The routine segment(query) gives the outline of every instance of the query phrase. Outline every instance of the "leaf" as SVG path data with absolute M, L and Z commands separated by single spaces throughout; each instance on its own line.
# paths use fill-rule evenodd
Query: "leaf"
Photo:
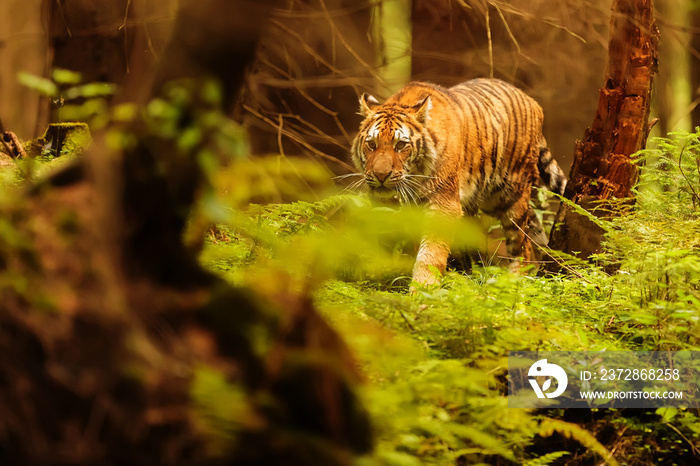
M 49 97 L 54 98 L 58 97 L 59 93 L 58 88 L 55 83 L 48 79 L 24 72 L 19 72 L 17 76 L 18 80 L 21 84 L 42 94 Z
M 539 435 L 543 437 L 550 437 L 555 431 L 567 438 L 571 438 L 577 441 L 585 447 L 600 455 L 609 466 L 619 466 L 619 464 L 612 455 L 608 449 L 604 446 L 587 430 L 575 424 L 556 419 L 547 418 L 543 420 L 540 426 L 540 430 Z
M 82 81 L 82 77 L 81 73 L 61 68 L 55 68 L 52 73 L 52 77 L 54 82 L 58 84 L 78 84 Z
M 559 194 L 553 192 L 549 194 L 554 196 L 558 199 L 564 204 L 568 206 L 577 213 L 585 217 L 605 231 L 607 232 L 611 230 L 613 225 L 611 222 L 598 217 L 589 211 L 585 209 L 579 205 Z
M 558 451 L 556 452 L 552 452 L 527 461 L 522 466 L 547 466 L 554 463 L 557 460 L 572 453 L 565 451 Z
M 86 98 L 88 99 L 100 97 L 108 97 L 114 95 L 117 89 L 115 85 L 107 83 L 91 83 L 72 87 L 63 92 L 63 97 L 67 100 L 71 100 L 81 98 Z
M 136 117 L 138 115 L 139 109 L 136 104 L 130 103 L 123 103 L 112 107 L 112 117 L 114 121 L 121 122 L 126 122 L 133 121 Z
M 419 459 L 412 455 L 396 451 L 378 451 L 378 456 L 383 460 L 383 464 L 390 466 L 422 466 L 423 464 Z
M 672 407 L 660 407 L 654 412 L 661 417 L 661 422 L 666 423 L 670 422 L 678 413 L 678 408 Z

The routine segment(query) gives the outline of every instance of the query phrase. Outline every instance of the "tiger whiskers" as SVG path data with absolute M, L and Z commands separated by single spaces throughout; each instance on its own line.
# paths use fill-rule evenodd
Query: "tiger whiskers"
M 423 180 L 423 178 L 429 181 L 435 179 L 435 176 L 417 175 L 406 174 L 401 182 L 410 193 L 411 198 L 415 204 L 418 204 L 421 198 L 425 198 L 430 191 L 430 184 Z
M 350 173 L 346 174 L 333 177 L 334 180 L 342 180 L 346 179 L 350 177 L 361 177 L 365 176 L 361 173 Z
M 358 193 L 366 190 L 367 185 L 363 176 L 363 179 L 355 180 L 349 184 L 344 188 L 343 193 Z
M 422 175 L 406 174 L 405 179 L 415 185 L 420 187 L 425 188 L 430 185 L 438 177 L 434 176 Z
M 343 193 L 357 193 L 362 191 L 367 187 L 366 182 L 365 175 L 361 173 L 350 173 L 342 175 L 336 176 L 332 179 L 339 181 L 354 177 L 360 177 L 352 181 L 343 189 Z
M 408 205 L 413 204 L 418 205 L 423 197 L 425 197 L 426 189 L 426 180 L 433 180 L 435 176 L 404 174 L 400 179 L 396 180 L 393 188 L 402 204 Z M 345 180 L 355 178 L 343 189 L 343 193 L 358 193 L 367 191 L 373 183 L 372 179 L 361 173 L 349 173 L 334 177 L 334 180 Z
M 396 184 L 396 190 L 399 195 L 399 197 L 403 204 L 414 204 L 418 205 L 421 196 L 418 191 L 422 186 L 414 180 L 405 177 Z

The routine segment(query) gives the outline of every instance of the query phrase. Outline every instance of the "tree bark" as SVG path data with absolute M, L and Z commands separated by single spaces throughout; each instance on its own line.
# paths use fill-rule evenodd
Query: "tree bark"
M 632 189 L 638 179 L 639 169 L 630 156 L 645 147 L 649 131 L 648 119 L 650 107 L 653 76 L 657 68 L 657 56 L 658 30 L 655 24 L 652 0 L 614 0 L 612 11 L 608 64 L 605 85 L 600 91 L 597 111 L 591 127 L 586 130 L 583 140 L 576 143 L 573 164 L 564 196 L 598 216 L 616 215 L 614 204 L 606 201 L 633 197 Z M 562 203 L 557 213 L 550 240 L 550 248 L 568 253 L 578 252 L 583 259 L 599 251 L 604 231 L 589 219 L 577 213 L 569 206 Z

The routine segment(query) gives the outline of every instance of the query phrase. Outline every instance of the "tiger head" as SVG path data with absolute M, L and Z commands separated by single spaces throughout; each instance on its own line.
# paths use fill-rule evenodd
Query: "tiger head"
M 352 158 L 356 167 L 364 177 L 364 181 L 374 196 L 382 198 L 392 198 L 398 194 L 400 200 L 407 202 L 417 202 L 421 186 L 432 174 L 436 153 L 434 143 L 428 131 L 427 124 L 430 118 L 431 100 L 429 96 L 423 98 L 411 106 L 398 102 L 379 103 L 374 97 L 363 94 L 360 98 L 360 114 L 365 118 L 360 126 L 360 130 L 352 145 Z

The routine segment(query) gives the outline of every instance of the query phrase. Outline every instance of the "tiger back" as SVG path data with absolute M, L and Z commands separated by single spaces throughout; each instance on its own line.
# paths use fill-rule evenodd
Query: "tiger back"
M 539 176 L 553 192 L 563 193 L 566 177 L 550 153 L 542 133 L 543 111 L 536 101 L 514 86 L 496 79 L 476 79 L 448 88 L 421 82 L 410 83 L 382 104 L 366 94 L 360 97 L 360 113 L 365 117 L 351 148 L 353 160 L 373 196 L 380 198 L 397 198 L 404 203 L 426 203 L 431 215 L 473 216 L 480 210 L 499 219 L 505 235 L 508 254 L 513 258 L 521 257 L 524 262 L 532 259 L 532 237 L 539 243 L 546 243 L 544 232 L 530 204 L 531 186 L 538 184 Z M 425 284 L 435 282 L 431 267 L 444 271 L 449 253 L 450 238 L 424 237 L 418 252 L 413 272 L 414 281 Z

